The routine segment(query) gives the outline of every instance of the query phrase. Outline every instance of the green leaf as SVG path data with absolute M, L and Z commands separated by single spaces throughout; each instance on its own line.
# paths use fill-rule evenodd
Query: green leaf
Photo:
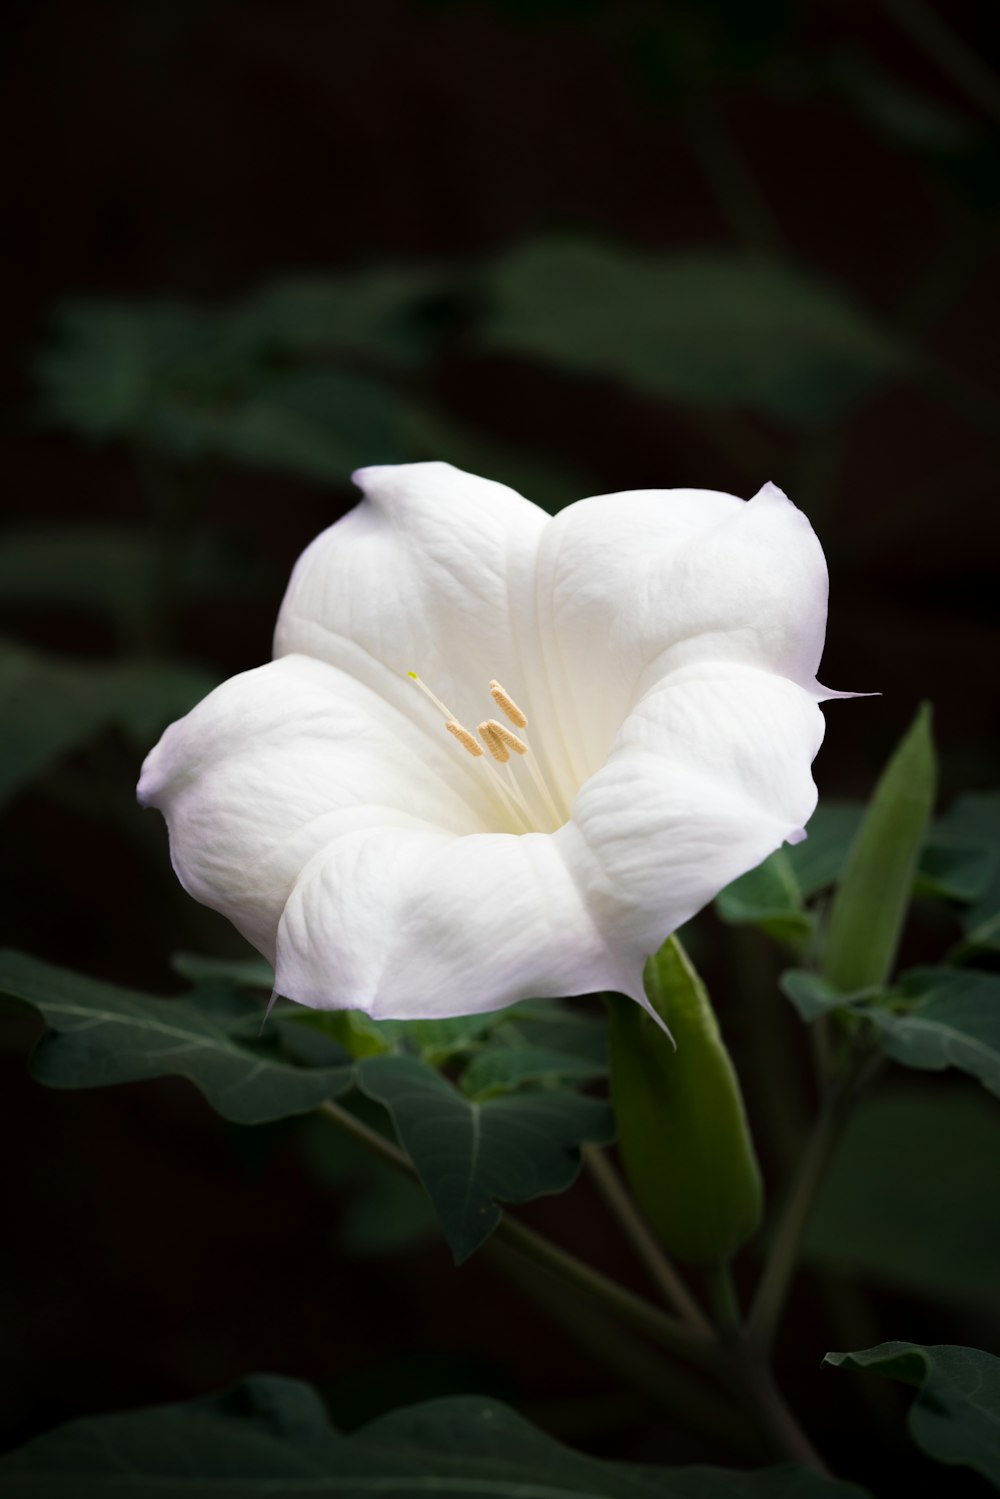
M 386 363 L 407 368 L 418 366 L 429 351 L 435 325 L 427 310 L 454 286 L 454 274 L 439 267 L 382 267 L 347 275 L 285 278 L 263 288 L 245 303 L 235 307 L 229 315 L 230 337 L 258 358 L 262 350 L 294 356 L 311 356 L 331 352 L 358 354 Z
M 1000 1152 L 1000 1113 L 994 1101 L 970 1083 L 920 1080 L 899 1074 L 895 1083 L 863 1097 L 842 1136 L 805 1235 L 806 1257 L 855 1279 L 864 1278 L 902 1293 L 1000 1313 L 1000 1194 L 983 1188 L 995 1179 Z
M 970 862 L 978 855 L 978 861 L 965 866 L 964 889 L 955 893 L 957 898 L 971 900 L 962 917 L 965 937 L 953 957 L 964 959 L 977 953 L 1000 951 L 1000 792 L 970 793 L 958 799 L 934 830 L 934 838 L 970 853 Z M 971 889 L 978 875 L 979 883 Z
M 954 1066 L 977 1077 L 985 1087 L 1000 1097 L 1000 975 L 976 971 L 942 968 L 923 968 L 906 973 L 898 992 L 905 1009 L 874 1007 L 867 1012 L 879 1030 L 880 1042 L 889 1055 L 906 1066 L 927 1070 L 941 1070 Z
M 694 1263 L 712 1263 L 729 1258 L 756 1230 L 762 1209 L 761 1181 L 738 1081 L 703 985 L 674 936 L 646 963 L 645 988 L 651 1005 L 672 1031 L 677 1050 L 655 1021 L 635 1002 L 620 995 L 611 1000 L 611 1077 L 621 1156 L 636 1200 L 663 1245 L 680 1259 Z
M 576 373 L 615 378 L 652 397 L 703 407 L 745 406 L 796 422 L 837 416 L 854 398 L 906 367 L 906 355 L 896 341 L 831 286 L 789 266 L 751 255 L 710 251 L 656 256 L 615 246 L 551 238 L 517 247 L 496 264 L 486 284 L 493 305 L 482 336 L 487 347 L 554 363 Z
M 614 1122 L 607 1104 L 562 1089 L 489 1098 L 481 1102 L 467 1098 L 441 1076 L 410 1056 L 384 1056 L 361 1061 L 357 1066 L 361 1089 L 389 1110 L 402 1146 L 406 1149 L 435 1208 L 457 1264 L 467 1259 L 497 1226 L 501 1217 L 500 1203 L 518 1203 L 565 1190 L 576 1179 L 580 1166 L 579 1148 L 586 1140 L 606 1144 L 614 1135 Z
M 863 1499 L 862 1491 L 792 1465 L 746 1471 L 706 1467 L 670 1469 L 591 1458 L 563 1446 L 496 1401 L 478 1396 L 453 1397 L 395 1410 L 346 1437 L 330 1424 L 317 1394 L 302 1383 L 272 1375 L 256 1375 L 220 1395 L 187 1403 L 77 1421 L 47 1433 L 0 1460 L 5 1499 L 65 1499 L 68 1484 L 85 1484 L 87 1499 L 145 1499 L 153 1491 L 162 1499 L 195 1499 L 239 1495 L 240 1499 L 337 1493 L 355 1499 L 378 1494 L 407 1499 L 449 1494 L 455 1499 L 710 1499 Z
M 803 893 L 797 879 L 788 848 L 780 848 L 755 869 L 740 877 L 721 892 L 716 901 L 716 908 L 721 918 L 731 924 L 755 924 L 776 940 L 792 943 L 800 942 L 809 935 L 814 922 L 803 906 Z
M 480 1099 L 497 1094 L 516 1091 L 528 1083 L 550 1087 L 565 1083 L 584 1083 L 607 1072 L 605 1063 L 569 1053 L 532 1046 L 514 1048 L 491 1046 L 475 1056 L 461 1076 L 461 1089 L 472 1098 Z
M 351 1087 L 354 1068 L 349 1064 L 318 1069 L 296 1067 L 255 1039 L 262 1015 L 243 997 L 224 984 L 208 985 L 178 999 L 164 1000 L 76 974 L 11 950 L 0 951 L 0 991 L 34 1006 L 50 1027 L 32 1054 L 31 1071 L 40 1082 L 56 1088 L 90 1088 L 166 1076 L 180 1076 L 192 1081 L 219 1115 L 238 1123 L 255 1124 L 307 1112 Z
M 809 1022 L 835 1010 L 849 1008 L 856 1002 L 884 991 L 874 989 L 847 995 L 836 989 L 819 975 L 806 970 L 791 969 L 784 972 L 780 977 L 779 984 L 782 991 L 793 1003 L 804 1021 Z
M 383 383 L 369 377 L 330 369 L 308 369 L 275 376 L 259 383 L 243 401 L 216 409 L 189 408 L 178 404 L 165 404 L 155 412 L 154 439 L 184 456 L 205 456 L 294 473 L 313 480 L 342 484 L 348 474 L 364 463 L 402 462 L 408 455 L 395 396 Z
M 154 661 L 142 663 L 102 663 L 47 656 L 0 641 L 0 707 L 4 728 L 0 760 L 0 803 L 10 798 L 66 755 L 81 748 L 112 727 L 125 732 L 139 747 L 147 748 L 167 723 L 187 712 L 215 683 L 200 670 Z
M 803 897 L 808 899 L 835 883 L 839 877 L 862 822 L 865 810 L 862 803 L 829 801 L 820 803 L 807 827 L 807 838 L 795 846 L 787 846 L 782 850 L 791 865 Z
M 207 378 L 206 358 L 211 348 L 211 320 L 191 307 L 168 302 L 122 303 L 93 300 L 63 303 L 54 310 L 52 336 L 34 363 L 44 414 L 49 420 L 95 440 L 138 435 L 154 392 L 166 379 L 193 368 L 202 383 Z
M 171 967 L 180 976 L 195 984 L 220 980 L 238 988 L 246 988 L 272 992 L 274 984 L 274 969 L 264 958 L 255 956 L 241 959 L 221 959 L 183 952 L 175 952 L 171 958 Z
M 924 705 L 881 776 L 858 834 L 854 842 L 833 901 L 823 956 L 823 977 L 845 993 L 884 984 L 891 973 L 914 880 L 918 857 L 933 805 L 936 774 L 929 707 Z
M 873 1372 L 919 1389 L 907 1420 L 913 1440 L 927 1455 L 943 1463 L 971 1467 L 995 1486 L 1000 1488 L 1000 1359 L 979 1350 L 952 1345 L 924 1346 L 907 1342 L 888 1342 L 869 1349 L 847 1353 L 829 1352 L 823 1361 L 835 1366 Z

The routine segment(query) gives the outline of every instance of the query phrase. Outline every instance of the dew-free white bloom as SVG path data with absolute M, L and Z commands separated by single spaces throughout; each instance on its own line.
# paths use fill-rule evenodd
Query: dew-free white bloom
M 437 1017 L 498 1008 L 521 998 L 617 989 L 643 1002 L 642 966 L 670 932 L 784 841 L 798 841 L 817 801 L 810 768 L 824 733 L 819 702 L 834 695 L 816 684 L 826 620 L 827 574 L 821 547 L 805 517 L 770 483 L 748 502 L 713 490 L 636 491 L 583 500 L 552 518 L 508 488 L 438 462 L 359 471 L 363 502 L 314 541 L 297 563 L 278 618 L 274 661 L 225 683 L 164 735 L 143 766 L 139 800 L 164 812 L 177 876 L 195 899 L 224 914 L 275 965 L 277 992 L 308 1006 L 361 1009 L 379 1017 Z M 503 761 L 471 749 L 498 736 L 478 726 L 492 721 L 528 747 Z

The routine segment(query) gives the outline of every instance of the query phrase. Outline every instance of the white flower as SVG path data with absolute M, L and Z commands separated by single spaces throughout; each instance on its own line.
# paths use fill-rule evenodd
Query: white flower
M 439 1017 L 498 1008 L 523 998 L 615 989 L 642 1001 L 644 959 L 724 886 L 786 841 L 798 841 L 817 801 L 810 768 L 824 733 L 818 702 L 833 696 L 815 682 L 825 632 L 827 577 L 822 550 L 805 517 L 770 483 L 748 502 L 711 490 L 638 491 L 586 499 L 551 517 L 506 487 L 437 463 L 363 469 L 355 476 L 365 499 L 309 546 L 295 568 L 277 623 L 274 662 L 230 679 L 166 732 L 143 766 L 138 797 L 166 815 L 175 872 L 193 897 L 223 914 L 275 965 L 277 992 L 311 1007 L 360 1009 L 378 1017 Z M 487 721 L 501 725 L 514 751 L 505 764 L 476 747 L 502 751 Z

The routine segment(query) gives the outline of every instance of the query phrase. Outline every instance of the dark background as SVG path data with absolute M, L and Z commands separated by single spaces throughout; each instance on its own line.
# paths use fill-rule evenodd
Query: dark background
M 74 588 L 8 586 L 1 623 L 18 642 L 80 661 L 138 660 L 166 652 L 218 678 L 265 660 L 285 578 L 302 546 L 352 502 L 351 486 L 271 463 L 215 461 L 198 469 L 121 432 L 86 442 L 46 399 L 37 351 L 61 346 L 58 306 L 68 298 L 175 299 L 210 308 L 243 299 L 276 276 L 422 264 L 444 276 L 428 307 L 431 351 L 402 381 L 490 455 L 528 454 L 558 495 L 687 484 L 749 495 L 771 477 L 809 512 L 831 561 L 832 605 L 825 681 L 884 695 L 832 706 L 817 775 L 823 796 L 864 795 L 922 697 L 934 701 L 944 798 L 994 779 L 997 719 L 995 603 L 1000 90 L 998 37 L 988 7 L 962 3 L 638 4 L 367 0 L 363 6 L 255 0 L 89 3 L 36 0 L 8 6 L 2 70 L 6 276 L 3 283 L 6 497 L 13 534 L 50 529 L 54 544 L 111 524 L 162 540 L 164 503 L 184 488 L 182 547 L 210 531 L 238 563 L 238 584 L 186 595 L 150 638 L 128 637 Z M 480 1387 L 514 1400 L 567 1439 L 631 1456 L 711 1459 L 712 1446 L 660 1414 L 631 1348 L 610 1376 L 480 1257 L 456 1274 L 433 1236 L 418 1253 L 346 1252 L 342 1185 L 332 1192 L 287 1131 L 229 1129 L 181 1082 L 91 1094 L 48 1094 L 24 1072 L 25 1022 L 4 1061 L 9 1209 L 0 1374 L 9 1440 L 75 1413 L 186 1397 L 263 1368 L 316 1380 L 344 1421 L 438 1391 Z M 657 253 L 726 250 L 773 258 L 824 278 L 906 346 L 907 367 L 807 425 L 733 404 L 700 408 L 476 343 L 467 271 L 552 230 Z M 87 972 L 169 993 L 171 950 L 239 952 L 223 924 L 173 888 L 160 827 L 130 804 L 143 747 L 111 726 L 48 767 L 7 809 L 3 940 Z M 823 1342 L 837 1297 L 876 1335 L 959 1341 L 961 1313 L 860 1306 L 854 1287 L 813 1283 L 800 1292 L 793 1314 L 810 1348 Z M 593 1242 L 594 1204 L 584 1186 L 533 1215 L 626 1277 L 633 1273 L 613 1234 Z M 831 1428 L 860 1420 L 851 1394 L 815 1371 L 818 1355 L 788 1371 Z M 703 954 L 725 1018 L 731 954 L 711 931 Z M 735 1019 L 732 1034 L 765 1110 L 771 1079 L 754 1076 L 753 1028 Z M 782 1180 L 780 1129 L 763 1148 L 772 1187 Z M 930 917 L 909 936 L 918 955 L 941 937 Z M 798 1022 L 774 1015 L 795 1064 Z

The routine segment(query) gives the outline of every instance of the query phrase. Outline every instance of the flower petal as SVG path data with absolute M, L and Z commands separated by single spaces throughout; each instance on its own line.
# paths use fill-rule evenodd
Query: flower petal
M 402 714 L 368 688 L 329 664 L 299 656 L 289 656 L 225 682 L 184 718 L 171 726 L 145 761 L 138 789 L 141 802 L 160 808 L 169 823 L 172 862 L 183 885 L 197 900 L 226 915 L 257 948 L 273 959 L 278 920 L 302 866 L 338 834 L 354 827 L 434 828 L 451 834 L 478 833 L 496 824 L 495 812 L 477 765 L 445 734 L 425 741 Z
M 573 721 L 578 783 L 603 763 L 620 723 L 653 680 L 687 663 L 715 658 L 756 664 L 813 690 L 825 633 L 828 575 L 822 551 L 806 517 L 769 483 L 749 503 L 716 491 L 678 490 L 628 492 L 587 499 L 558 514 L 542 536 L 538 566 L 539 634 L 557 698 Z
M 515 696 L 524 691 L 521 654 L 525 640 L 511 625 L 533 593 L 537 541 L 549 517 L 508 487 L 470 475 L 442 462 L 361 469 L 354 477 L 365 497 L 354 509 L 316 539 L 297 562 L 281 609 L 275 635 L 275 656 L 301 651 L 343 668 L 402 707 L 417 723 L 433 722 L 433 711 L 404 677 L 415 670 L 452 712 L 472 727 L 492 711 L 487 683 L 498 677 Z
M 815 808 L 816 792 L 809 767 L 823 739 L 824 719 L 813 694 L 783 677 L 740 663 L 719 661 L 689 664 L 668 675 L 640 701 L 623 726 L 605 766 L 583 786 L 574 805 L 572 826 L 580 839 L 572 856 L 574 872 L 597 925 L 632 976 L 627 992 L 641 998 L 641 972 L 644 959 L 731 880 L 755 866 L 786 839 L 796 840 Z
M 561 834 L 491 834 L 457 838 L 416 829 L 357 830 L 325 847 L 303 871 L 286 905 L 277 941 L 276 986 L 279 993 L 316 1008 L 360 1008 L 379 1018 L 435 1018 L 493 1010 L 525 998 L 581 993 L 616 985 L 619 970 L 594 925 L 562 855 Z

